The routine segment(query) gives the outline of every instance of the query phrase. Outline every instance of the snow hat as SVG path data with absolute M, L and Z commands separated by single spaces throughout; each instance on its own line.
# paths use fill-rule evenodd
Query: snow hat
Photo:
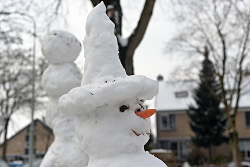
M 84 71 L 84 75 L 82 81 L 82 86 L 87 84 L 100 83 L 108 82 L 118 77 L 126 77 L 127 75 L 120 62 L 118 54 L 118 49 L 117 40 L 114 34 L 114 30 L 115 26 L 108 17 L 105 12 L 106 10 L 105 6 L 103 2 L 102 2 L 94 8 L 87 18 L 86 29 L 86 35 L 84 39 L 85 62 Z
M 63 96 L 59 99 L 59 107 L 64 114 L 70 116 L 76 116 L 93 110 L 97 107 L 100 107 L 106 105 L 120 105 L 126 100 L 135 98 L 148 100 L 153 98 L 158 92 L 158 83 L 155 81 L 144 76 L 134 75 L 128 77 L 119 59 L 117 40 L 114 34 L 114 25 L 107 16 L 105 12 L 106 10 L 105 6 L 102 2 L 94 8 L 88 16 L 86 26 L 86 36 L 84 40 L 85 62 L 84 73 L 81 86 L 73 89 L 67 94 Z

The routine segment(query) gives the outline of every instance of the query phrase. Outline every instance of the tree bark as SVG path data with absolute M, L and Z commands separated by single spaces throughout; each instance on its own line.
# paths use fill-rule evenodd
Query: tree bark
M 209 163 L 212 164 L 212 144 L 210 144 L 209 149 Z
M 238 149 L 238 135 L 237 131 L 233 130 L 233 131 L 234 132 L 230 133 L 229 138 L 229 140 L 232 152 L 233 158 L 234 164 L 235 162 L 235 167 L 241 167 L 240 158 L 240 153 Z
M 133 75 L 134 73 L 133 61 L 134 53 L 136 49 L 142 40 L 144 36 L 149 22 L 152 15 L 153 10 L 155 2 L 155 0 L 146 0 L 136 28 L 135 29 L 128 39 L 128 43 L 125 47 L 119 42 L 119 38 L 118 41 L 119 51 L 119 55 L 121 63 L 126 71 L 127 75 Z M 121 31 L 122 27 L 122 10 L 120 4 L 120 0 L 104 0 L 104 4 L 107 6 L 111 4 L 115 6 L 115 10 L 119 13 L 119 21 L 120 22 L 116 23 L 111 19 L 115 24 L 116 28 L 116 36 L 120 35 L 121 37 L 122 33 Z M 102 1 L 99 0 L 91 0 L 93 6 L 95 6 Z
M 130 36 L 126 53 L 124 66 L 126 71 L 128 75 L 133 75 L 134 73 L 133 63 L 133 59 L 134 53 L 136 49 L 142 40 L 145 34 L 149 22 L 152 15 L 155 2 L 155 0 L 146 0 L 145 4 L 136 28 L 135 29 L 134 33 Z
M 4 131 L 4 135 L 3 148 L 3 152 L 2 157 L 5 161 L 6 159 L 7 145 L 7 136 L 8 128 L 9 118 L 7 118 L 5 124 Z
M 231 110 L 232 110 L 231 106 L 229 106 L 227 101 L 225 97 L 227 96 L 224 96 L 224 100 L 223 101 L 225 108 L 228 120 L 229 126 L 228 130 L 229 134 L 229 145 L 230 145 L 233 158 L 233 162 L 235 163 L 235 167 L 241 167 L 240 158 L 240 153 L 238 145 L 238 133 L 236 127 L 236 123 L 235 119 L 236 117 L 236 113 L 232 114 L 231 115 Z M 225 93 L 225 89 L 223 89 L 224 91 Z
M 93 6 L 99 5 L 98 4 L 102 1 L 100 0 L 91 0 Z

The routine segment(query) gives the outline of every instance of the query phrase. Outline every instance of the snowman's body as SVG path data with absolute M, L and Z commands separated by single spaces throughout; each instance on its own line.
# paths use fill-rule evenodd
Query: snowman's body
M 99 159 L 95 159 L 93 162 L 92 161 L 88 167 L 166 167 L 166 165 L 158 159 L 156 158 L 152 155 L 146 152 L 142 153 L 136 153 L 124 154 L 120 154 L 116 156 Z
M 144 146 L 149 139 L 150 131 L 150 121 L 149 117 L 152 110 L 145 110 L 141 103 L 141 99 L 152 99 L 158 92 L 158 86 L 157 82 L 143 76 L 127 76 L 119 60 L 118 51 L 117 40 L 114 34 L 114 26 L 105 13 L 105 7 L 103 2 L 94 8 L 88 17 L 86 25 L 86 36 L 84 40 L 85 60 L 85 67 L 81 87 L 72 89 L 69 93 L 59 98 L 59 108 L 65 115 L 77 117 L 77 124 L 75 129 L 77 137 L 89 156 L 89 160 L 88 167 L 167 167 L 162 161 L 144 151 Z
M 43 53 L 45 57 L 50 63 L 48 67 L 43 74 L 42 79 L 42 85 L 43 87 L 49 95 L 50 99 L 48 107 L 46 114 L 46 121 L 49 126 L 53 129 L 54 136 L 54 140 L 52 144 L 49 148 L 44 158 L 40 167 L 86 167 L 88 162 L 88 158 L 85 152 L 79 143 L 74 132 L 74 128 L 76 124 L 76 118 L 72 118 L 66 117 L 59 111 L 58 106 L 58 98 L 67 92 L 71 89 L 80 85 L 81 78 L 82 76 L 78 67 L 73 62 L 78 55 L 81 49 L 81 45 L 75 38 L 73 35 L 63 31 L 53 31 L 46 35 L 43 41 Z M 68 42 L 71 45 L 67 45 Z M 63 46 L 64 44 L 68 47 Z

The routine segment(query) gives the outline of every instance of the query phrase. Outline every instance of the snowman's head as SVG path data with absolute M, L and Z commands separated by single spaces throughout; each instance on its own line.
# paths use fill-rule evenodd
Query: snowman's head
M 143 76 L 128 76 L 124 78 L 115 78 L 111 80 L 107 79 L 112 77 L 110 75 L 103 83 L 88 85 L 72 89 L 69 93 L 63 96 L 59 100 L 59 109 L 65 114 L 69 116 L 76 116 L 78 119 L 76 129 L 76 133 L 79 140 L 86 150 L 90 157 L 96 156 L 94 158 L 115 155 L 121 153 L 130 153 L 143 151 L 143 147 L 149 139 L 150 129 L 151 126 L 149 117 L 154 114 L 155 110 L 145 110 L 143 105 L 141 99 L 150 99 L 158 93 L 158 86 L 157 82 Z
M 61 30 L 53 30 L 44 36 L 42 43 L 42 52 L 45 57 L 50 63 L 55 64 L 65 63 L 72 62 L 77 58 L 81 50 L 81 44 L 77 38 L 72 34 L 68 32 Z

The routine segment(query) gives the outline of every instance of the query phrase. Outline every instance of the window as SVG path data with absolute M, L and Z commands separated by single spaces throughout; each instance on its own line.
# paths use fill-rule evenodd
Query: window
M 245 160 L 250 160 L 250 140 L 240 140 L 239 143 L 239 149 L 243 156 Z
M 188 97 L 188 92 L 186 91 L 181 91 L 179 92 L 175 92 L 175 97 L 178 98 Z
M 175 130 L 176 128 L 176 115 L 174 114 L 169 114 L 162 116 L 161 119 L 162 130 Z
M 25 148 L 29 148 L 29 142 L 27 140 L 25 143 Z
M 245 112 L 245 123 L 246 127 L 250 127 L 250 111 L 246 111 L 248 112 Z
M 28 133 L 25 137 L 25 140 L 26 142 L 29 141 L 29 135 Z
M 169 116 L 170 120 L 170 129 L 176 129 L 176 124 L 175 115 L 174 114 L 170 114 Z
M 159 148 L 167 149 L 168 150 L 172 150 L 175 155 L 180 159 L 186 158 L 189 151 L 188 145 L 188 141 L 186 140 L 163 140 L 158 144 L 160 144 Z
M 27 148 L 25 148 L 25 153 L 26 155 L 29 154 L 29 149 Z
M 31 134 L 26 134 L 25 139 L 26 142 L 29 142 L 29 135 Z M 37 137 L 36 137 L 35 133 L 33 137 L 34 142 L 36 142 Z
M 25 154 L 28 155 L 29 153 L 29 148 L 25 148 Z M 36 154 L 36 148 L 34 148 L 33 151 L 34 154 Z

